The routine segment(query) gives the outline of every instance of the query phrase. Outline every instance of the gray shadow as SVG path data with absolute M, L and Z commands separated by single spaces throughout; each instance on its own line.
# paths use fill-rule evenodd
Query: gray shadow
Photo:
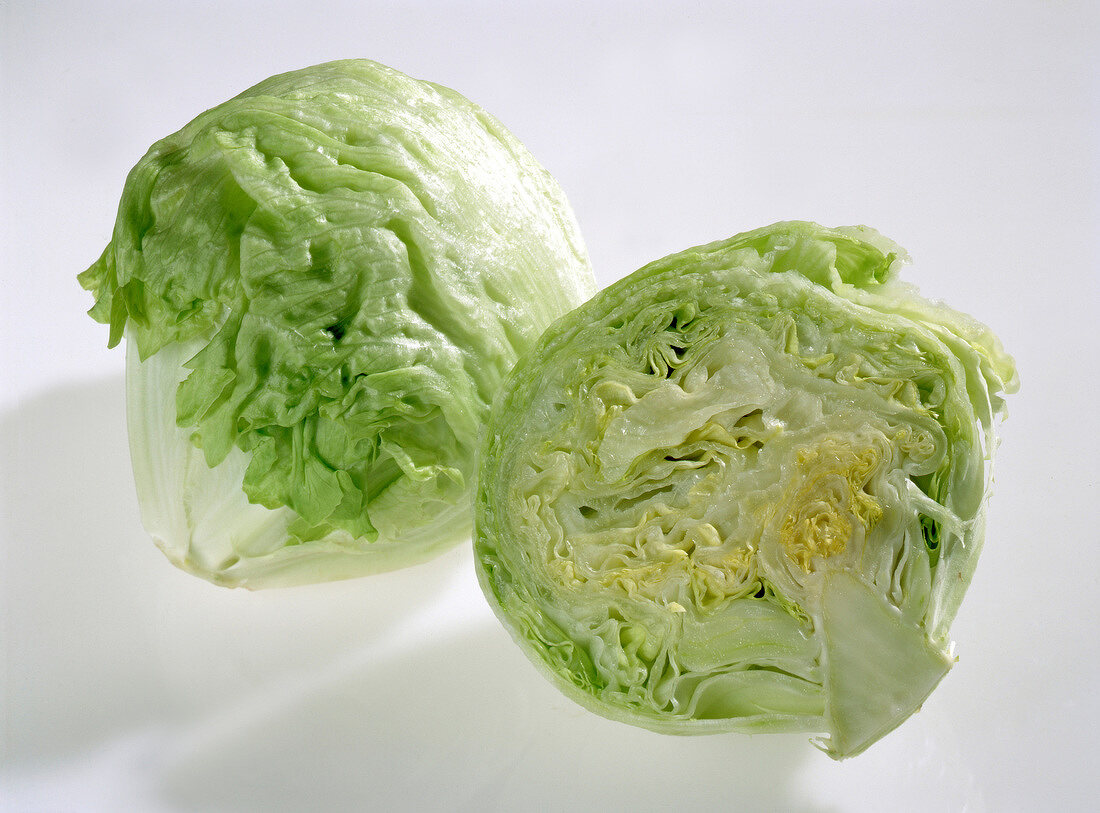
M 343 658 L 348 650 L 365 646 L 424 607 L 426 600 L 460 579 L 454 550 L 427 565 L 358 580 L 253 593 L 216 587 L 175 569 L 154 546 L 141 527 L 131 470 L 125 422 L 123 378 L 119 377 L 47 391 L 0 415 L 0 495 L 6 536 L 0 542 L 0 603 L 3 679 L 0 758 L 6 772 L 39 773 L 131 734 L 185 723 L 215 708 L 237 704 L 265 684 Z
M 165 810 L 300 811 L 322 804 L 325 810 L 443 810 L 466 811 L 720 809 L 811 811 L 831 810 L 790 790 L 804 760 L 829 758 L 816 752 L 802 735 L 676 737 L 659 735 L 600 718 L 573 705 L 541 678 L 502 630 L 487 622 L 383 658 L 353 666 L 284 696 L 281 702 L 263 701 L 261 713 L 208 721 L 187 739 L 192 745 L 165 757 L 151 795 Z

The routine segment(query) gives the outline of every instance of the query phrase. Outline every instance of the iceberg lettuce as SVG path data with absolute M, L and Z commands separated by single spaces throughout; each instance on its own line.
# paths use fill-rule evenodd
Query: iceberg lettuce
M 476 444 L 489 405 L 506 372 L 549 323 L 592 295 L 595 285 L 577 225 L 560 187 L 500 123 L 458 93 L 368 61 L 356 60 L 325 64 L 269 78 L 154 144 L 127 177 L 111 242 L 79 281 L 97 297 L 90 315 L 110 326 L 110 346 L 126 337 L 129 429 L 143 524 L 174 563 L 217 584 L 259 587 L 355 576 L 421 561 L 469 536 Z
M 806 731 L 821 734 L 818 744 L 837 759 L 859 753 L 914 713 L 954 662 L 948 631 L 974 571 L 982 542 L 996 421 L 1017 381 L 1013 364 L 989 329 L 963 314 L 927 300 L 897 278 L 906 252 L 873 230 L 789 222 L 684 251 L 646 266 L 557 321 L 513 370 L 495 403 L 483 446 L 475 525 L 475 558 L 479 579 L 494 610 L 529 657 L 567 695 L 596 713 L 663 733 Z

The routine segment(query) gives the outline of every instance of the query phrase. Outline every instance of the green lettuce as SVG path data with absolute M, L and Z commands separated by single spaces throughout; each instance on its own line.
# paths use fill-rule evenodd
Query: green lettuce
M 475 523 L 476 568 L 489 603 L 525 652 L 563 692 L 589 709 L 613 719 L 668 733 L 807 731 L 822 735 L 817 744 L 837 759 L 859 753 L 914 713 L 954 662 L 948 630 L 973 574 L 982 542 L 996 421 L 1016 383 L 1015 367 L 989 329 L 948 307 L 927 301 L 896 277 L 905 252 L 872 229 L 780 223 L 668 257 L 643 268 L 556 322 L 511 372 L 494 406 L 483 447 Z
M 574 217 L 559 186 L 500 123 L 458 93 L 368 61 L 340 61 L 273 77 L 208 111 L 152 147 L 127 177 L 111 242 L 79 281 L 97 297 L 90 315 L 110 326 L 110 346 L 127 337 L 128 428 L 144 525 L 174 563 L 216 583 L 257 587 L 355 576 L 421 561 L 469 535 L 476 443 L 490 403 L 506 372 L 549 323 L 592 295 L 594 281 Z

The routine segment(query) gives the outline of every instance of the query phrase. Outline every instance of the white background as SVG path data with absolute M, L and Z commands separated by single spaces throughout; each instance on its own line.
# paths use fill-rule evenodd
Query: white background
M 239 3 L 0 3 L 2 95 L 0 466 L 3 473 L 0 603 L 3 641 L 0 807 L 11 810 L 606 810 L 707 809 L 980 811 L 1088 809 L 1098 799 L 1100 535 L 1097 531 L 1097 324 L 1100 320 L 1100 16 L 1094 3 L 682 3 L 678 6 L 609 3 Z M 959 662 L 919 714 L 860 758 L 834 764 L 797 736 L 670 738 L 605 721 L 570 705 L 539 677 L 485 608 L 465 547 L 419 568 L 364 580 L 256 594 L 218 589 L 173 569 L 147 540 L 139 524 L 123 425 L 123 352 L 106 350 L 107 329 L 83 316 L 92 301 L 74 279 L 106 245 L 125 174 L 153 141 L 269 74 L 359 55 L 456 88 L 502 119 L 558 178 L 573 202 L 602 285 L 662 255 L 782 219 L 872 225 L 910 249 L 909 280 L 990 324 L 1017 358 L 1023 383 L 1003 430 L 986 552 L 954 629 Z

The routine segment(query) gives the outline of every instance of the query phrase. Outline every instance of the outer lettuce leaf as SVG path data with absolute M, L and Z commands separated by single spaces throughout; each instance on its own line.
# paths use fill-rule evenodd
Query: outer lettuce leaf
M 144 521 L 174 561 L 208 579 L 251 587 L 357 575 L 421 560 L 468 535 L 476 441 L 493 395 L 515 360 L 552 320 L 586 299 L 595 287 L 577 225 L 559 186 L 501 124 L 457 93 L 368 61 L 342 61 L 273 77 L 214 108 L 151 147 L 126 180 L 112 241 L 79 281 L 97 296 L 91 316 L 110 325 L 110 345 L 127 336 L 132 440 Z
M 988 329 L 962 314 L 926 300 L 896 278 L 906 254 L 890 241 L 866 227 L 834 229 L 792 221 L 663 258 L 614 285 L 554 324 L 511 372 L 494 406 L 482 455 L 475 524 L 476 563 L 481 584 L 494 610 L 530 658 L 570 697 L 604 716 L 668 733 L 803 730 L 823 734 L 820 746 L 837 759 L 857 754 L 913 714 L 953 663 L 948 632 L 981 550 L 995 421 L 1016 384 L 1014 365 Z

